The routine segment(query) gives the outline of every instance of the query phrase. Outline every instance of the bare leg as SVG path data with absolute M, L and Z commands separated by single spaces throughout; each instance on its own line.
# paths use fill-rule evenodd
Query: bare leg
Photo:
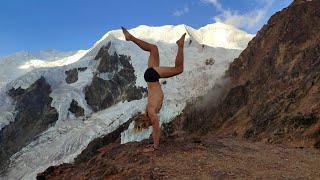
M 128 41 L 132 41 L 133 42 L 137 45 L 142 49 L 151 53 L 150 54 L 148 61 L 148 67 L 158 67 L 159 65 L 159 54 L 157 46 L 153 44 L 148 43 L 135 37 L 128 32 L 126 28 L 122 27 L 121 27 L 126 40 Z
M 182 67 L 182 71 L 183 69 L 183 64 L 184 56 L 183 52 L 184 46 L 184 41 L 186 33 L 182 35 L 182 36 L 176 43 L 178 46 L 178 50 L 175 63 L 175 67 Z
M 184 47 L 184 41 L 186 33 L 181 36 L 181 37 L 176 43 L 178 46 L 178 50 L 175 62 L 175 67 L 158 67 L 154 68 L 159 74 L 161 78 L 167 78 L 172 77 L 179 74 L 183 72 L 183 67 L 184 55 L 183 51 Z

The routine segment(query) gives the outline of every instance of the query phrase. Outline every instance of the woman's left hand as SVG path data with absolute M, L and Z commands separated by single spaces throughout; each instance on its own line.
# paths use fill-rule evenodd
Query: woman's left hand
M 155 145 L 147 145 L 147 148 L 143 149 L 143 152 L 152 152 L 156 150 L 157 149 L 153 146 Z

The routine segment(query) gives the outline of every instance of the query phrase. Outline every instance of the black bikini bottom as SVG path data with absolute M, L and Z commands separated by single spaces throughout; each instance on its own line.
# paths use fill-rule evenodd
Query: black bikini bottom
M 144 74 L 144 78 L 146 82 L 158 82 L 160 77 L 160 76 L 156 70 L 153 70 L 155 69 L 151 67 L 147 69 Z

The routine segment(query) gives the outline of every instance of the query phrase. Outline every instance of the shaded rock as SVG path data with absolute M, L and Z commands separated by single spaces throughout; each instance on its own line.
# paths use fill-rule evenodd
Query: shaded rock
M 70 84 L 76 82 L 78 79 L 78 72 L 76 68 L 73 69 L 65 72 L 66 76 L 67 76 L 66 79 L 65 79 L 68 84 Z
M 94 111 L 105 109 L 120 101 L 129 101 L 142 98 L 144 92 L 146 92 L 146 88 L 140 87 L 135 86 L 136 77 L 134 73 L 134 69 L 130 62 L 130 57 L 123 55 L 119 55 L 115 52 L 113 55 L 109 55 L 108 51 L 110 47 L 111 43 L 101 48 L 95 59 L 95 60 L 100 59 L 100 63 L 97 69 L 97 71 L 93 78 L 91 85 L 85 88 L 85 94 L 87 102 L 91 106 Z M 110 80 L 104 80 L 98 76 L 103 73 L 107 74 Z
M 215 62 L 216 61 L 212 58 L 208 58 L 210 59 L 206 59 L 205 64 L 208 65 L 213 65 Z
M 44 131 L 51 125 L 55 123 L 58 119 L 58 114 L 56 110 L 51 105 L 52 98 L 49 96 L 51 92 L 51 87 L 46 81 L 44 77 L 42 77 L 36 81 L 28 88 L 24 90 L 20 88 L 16 89 L 11 89 L 8 94 L 15 100 L 16 107 L 15 108 L 16 113 L 15 116 L 15 120 L 8 125 L 3 128 L 0 132 L 0 164 L 4 166 L 6 160 L 12 155 L 20 150 L 26 145 L 33 140 L 36 136 Z
M 8 95 L 12 97 L 13 99 L 17 100 L 17 98 L 25 93 L 25 90 L 20 87 L 17 89 L 11 89 L 8 91 Z
M 78 70 L 79 71 L 84 71 L 88 68 L 86 67 L 82 67 L 84 68 L 79 67 Z
M 320 141 L 317 141 L 314 145 L 315 148 L 320 149 Z
M 310 126 L 318 121 L 318 117 L 313 113 L 307 114 L 302 114 L 300 113 L 294 116 L 291 116 L 286 119 L 285 118 L 285 122 L 291 125 L 295 128 L 306 128 L 310 127 Z
M 78 106 L 77 100 L 76 102 L 74 99 L 73 99 L 70 105 L 70 108 L 68 110 L 73 113 L 74 113 L 76 117 L 84 116 L 84 109 L 82 107 Z

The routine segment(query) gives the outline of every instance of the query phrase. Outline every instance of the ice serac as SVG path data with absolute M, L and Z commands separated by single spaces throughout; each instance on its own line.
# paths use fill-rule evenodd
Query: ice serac
M 143 93 L 146 92 L 146 89 L 142 87 L 136 87 L 135 84 L 136 77 L 134 73 L 134 69 L 130 62 L 130 57 L 123 55 L 119 55 L 115 52 L 111 56 L 108 51 L 111 45 L 111 42 L 102 47 L 95 58 L 96 62 L 98 59 L 100 62 L 98 66 L 94 76 L 91 84 L 85 88 L 85 93 L 87 102 L 91 106 L 94 111 L 105 109 L 118 102 L 123 101 L 131 101 L 136 99 L 140 99 L 143 97 Z
M 51 93 L 51 89 L 50 85 L 46 82 L 45 78 L 41 77 L 28 88 L 24 89 L 19 88 L 17 89 L 10 89 L 9 94 L 15 101 L 16 105 L 15 112 L 16 110 L 15 120 L 8 125 L 3 128 L 0 132 L 0 164 L 4 165 L 6 160 L 12 155 L 18 151 L 28 143 L 29 143 L 38 135 L 42 132 L 46 130 L 49 126 L 54 124 L 58 118 L 58 114 L 56 110 L 50 106 L 52 99 L 49 95 Z
M 177 122 L 182 120 L 183 129 L 193 132 L 196 131 L 204 133 L 213 131 L 219 134 L 228 134 L 245 137 L 249 139 L 274 143 L 286 143 L 298 146 L 314 147 L 319 148 L 320 134 L 320 1 L 308 1 L 296 0 L 288 7 L 272 16 L 268 22 L 249 43 L 247 48 L 231 63 L 226 76 L 230 77 L 231 82 L 226 88 L 218 106 L 193 106 L 185 110 L 185 114 L 177 118 Z M 199 100 L 198 104 L 205 104 L 210 96 L 204 96 L 204 100 Z M 202 126 L 191 126 L 198 123 L 202 123 Z M 209 105 L 214 101 L 209 101 Z

